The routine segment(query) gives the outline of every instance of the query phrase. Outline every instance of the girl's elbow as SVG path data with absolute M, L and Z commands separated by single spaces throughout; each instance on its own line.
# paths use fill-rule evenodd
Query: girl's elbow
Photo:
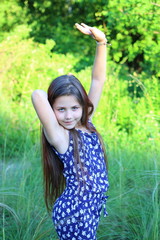
M 32 102 L 36 102 L 34 101 L 42 99 L 44 98 L 47 98 L 47 94 L 42 90 L 36 89 L 38 90 L 33 91 L 33 93 L 31 95 Z

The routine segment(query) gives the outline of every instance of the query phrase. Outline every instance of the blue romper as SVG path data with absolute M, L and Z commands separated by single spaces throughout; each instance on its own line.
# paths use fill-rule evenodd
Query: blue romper
M 52 217 L 56 230 L 60 240 L 96 240 L 96 234 L 99 221 L 100 215 L 103 205 L 104 205 L 104 214 L 107 215 L 105 207 L 107 196 L 104 195 L 104 191 L 105 193 L 109 187 L 106 167 L 104 159 L 104 155 L 100 141 L 99 141 L 97 133 L 94 132 L 90 133 L 84 132 L 78 128 L 77 130 L 81 137 L 82 143 L 80 149 L 80 158 L 83 165 L 83 177 L 79 165 L 77 165 L 79 176 L 79 181 L 76 175 L 76 170 L 74 161 L 73 144 L 72 136 L 73 135 L 69 134 L 69 146 L 67 150 L 64 154 L 61 154 L 53 148 L 53 149 L 63 163 L 64 167 L 63 173 L 66 180 L 66 187 L 64 191 L 61 195 L 56 201 L 53 208 Z

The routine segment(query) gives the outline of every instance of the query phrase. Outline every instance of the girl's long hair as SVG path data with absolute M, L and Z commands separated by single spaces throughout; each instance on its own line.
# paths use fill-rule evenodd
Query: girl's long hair
M 105 154 L 104 145 L 101 137 L 94 127 L 94 126 L 88 123 L 89 119 L 94 109 L 93 105 L 89 99 L 87 94 L 85 90 L 80 82 L 75 76 L 71 75 L 62 75 L 51 82 L 51 83 L 48 89 L 48 100 L 52 108 L 55 100 L 57 97 L 69 95 L 75 96 L 77 100 L 82 107 L 83 111 L 82 113 L 81 124 L 87 129 L 91 132 L 97 132 L 97 133 L 102 144 L 103 149 Z M 65 180 L 63 174 L 63 164 L 62 162 L 55 153 L 50 145 L 47 140 L 44 133 L 43 128 L 42 129 L 42 161 L 43 167 L 44 185 L 45 201 L 47 209 L 51 210 L 53 204 L 57 197 L 61 194 L 64 189 L 65 185 Z M 80 159 L 78 148 L 79 148 L 80 137 L 78 133 L 74 128 L 70 130 L 73 139 L 74 157 L 75 165 L 77 173 L 77 178 L 79 179 L 78 173 L 78 169 L 77 164 L 79 164 L 83 176 L 83 165 Z

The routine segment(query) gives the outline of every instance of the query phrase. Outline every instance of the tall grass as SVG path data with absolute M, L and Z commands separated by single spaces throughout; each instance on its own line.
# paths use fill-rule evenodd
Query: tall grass
M 1 164 L 1 180 L 2 184 L 1 189 L 1 200 L 0 198 L 1 206 L 1 211 L 2 217 L 1 222 L 2 232 L 0 236 L 1 239 L 15 239 L 19 240 L 24 239 L 49 239 L 48 236 L 53 230 L 52 224 L 50 219 L 46 212 L 43 199 L 43 189 L 41 169 L 40 154 L 36 151 L 40 150 L 38 145 L 25 150 L 19 152 L 19 157 L 16 159 L 11 159 L 7 162 L 3 161 Z
M 123 66 L 117 66 L 109 62 L 108 78 L 101 101 L 93 121 L 105 140 L 108 158 L 110 187 L 108 194 L 107 209 L 109 214 L 106 218 L 102 216 L 98 231 L 98 240 L 128 240 L 159 240 L 160 218 L 160 194 L 159 190 L 160 180 L 160 154 L 159 149 L 160 145 L 158 128 L 159 120 L 159 87 L 157 78 L 146 79 L 145 75 L 128 75 L 127 69 L 121 70 Z M 51 79 L 57 75 L 70 72 L 74 73 L 75 65 L 79 58 L 71 55 L 58 55 L 49 51 L 53 42 L 49 42 L 45 45 L 35 44 L 31 39 L 27 40 L 14 35 L 4 41 L 0 46 L 3 57 L 0 61 L 1 66 L 0 105 L 0 145 L 1 149 L 0 156 L 0 226 L 2 230 L 0 234 L 0 240 L 38 240 L 57 239 L 50 216 L 46 211 L 43 196 L 43 191 L 39 135 L 40 126 L 31 104 L 30 95 L 35 88 L 46 88 Z M 75 74 L 81 81 L 88 90 L 91 68 L 87 68 Z M 140 96 L 136 93 L 139 87 Z
M 111 188 L 109 192 L 110 198 L 108 202 L 108 207 L 109 215 L 108 219 L 103 219 L 102 224 L 103 233 L 104 237 L 99 239 L 132 239 L 159 240 L 160 215 L 159 217 L 159 186 L 160 182 L 159 159 L 159 155 L 155 146 L 148 144 L 148 151 L 146 151 L 146 147 L 139 149 L 133 141 L 134 148 L 130 149 L 129 145 L 127 146 L 122 146 L 118 144 L 117 148 L 109 152 L 109 172 Z
M 131 149 L 129 144 L 124 145 L 119 142 L 113 144 L 108 142 L 109 177 L 110 183 L 109 198 L 107 202 L 107 208 L 109 215 L 105 218 L 102 216 L 98 232 L 98 239 L 104 240 L 110 239 L 159 240 L 159 235 L 160 218 L 159 215 L 159 185 L 160 181 L 159 162 L 159 154 L 154 142 L 150 143 L 140 149 L 133 141 Z M 0 236 L 3 240 L 10 239 L 25 240 L 36 239 L 57 239 L 50 216 L 46 211 L 43 199 L 42 172 L 41 173 L 40 150 L 39 145 L 36 144 L 28 149 L 19 152 L 17 159 L 4 160 L 1 164 L 1 197 L 0 201 L 1 213 L 1 222 L 2 232 Z

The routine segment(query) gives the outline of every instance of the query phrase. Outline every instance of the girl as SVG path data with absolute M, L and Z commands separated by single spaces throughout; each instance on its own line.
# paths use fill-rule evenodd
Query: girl
M 46 205 L 48 209 L 54 204 L 52 212 L 52 216 L 55 227 L 60 240 L 83 240 L 87 239 L 92 240 L 96 240 L 96 233 L 102 207 L 106 202 L 107 197 L 103 194 L 108 190 L 108 181 L 105 160 L 104 148 L 102 143 L 102 139 L 91 122 L 91 119 L 99 101 L 104 83 L 106 70 L 106 49 L 107 41 L 103 32 L 96 28 L 90 27 L 84 24 L 75 24 L 76 28 L 84 34 L 89 35 L 96 40 L 97 44 L 96 54 L 92 74 L 92 80 L 90 90 L 88 96 L 78 79 L 72 75 L 64 75 L 57 78 L 51 83 L 48 90 L 48 94 L 41 90 L 34 91 L 32 95 L 32 102 L 39 118 L 43 126 L 42 131 L 43 161 L 45 192 L 45 197 Z

